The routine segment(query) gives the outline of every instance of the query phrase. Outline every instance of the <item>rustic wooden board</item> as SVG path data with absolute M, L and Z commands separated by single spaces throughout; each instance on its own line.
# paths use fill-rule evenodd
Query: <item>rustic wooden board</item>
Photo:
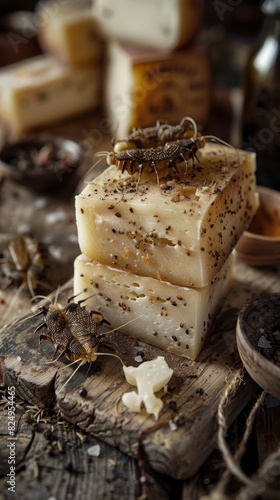
M 145 471 L 147 484 L 143 485 L 140 480 L 141 472 L 135 460 L 89 434 L 82 431 L 55 417 L 44 416 L 41 420 L 26 416 L 32 414 L 33 409 L 22 405 L 16 408 L 17 433 L 16 450 L 16 493 L 15 497 L 24 500 L 37 500 L 55 498 L 62 500 L 71 498 L 79 500 L 106 499 L 115 500 L 140 498 L 147 488 L 150 498 L 160 498 L 164 500 L 171 498 L 171 489 L 177 486 L 174 481 L 170 481 L 165 477 Z M 11 470 L 8 461 L 9 456 L 7 422 L 7 406 L 1 404 L 0 412 L 0 500 L 9 500 L 14 496 L 8 489 L 7 478 L 6 474 Z M 99 444 L 100 453 L 95 456 L 90 456 L 88 449 Z
M 153 469 L 178 479 L 189 478 L 196 472 L 215 446 L 216 412 L 220 396 L 228 382 L 242 366 L 237 352 L 235 338 L 236 313 L 248 298 L 265 291 L 280 292 L 279 270 L 254 269 L 239 263 L 237 276 L 230 293 L 225 299 L 207 346 L 195 362 L 169 354 L 165 354 L 168 364 L 175 370 L 167 392 L 163 396 L 164 408 L 157 423 L 143 411 L 139 414 L 133 414 L 126 410 L 120 399 L 122 394 L 131 388 L 124 379 L 121 365 L 118 360 L 104 356 L 90 366 L 83 366 L 64 387 L 65 382 L 74 371 L 75 366 L 67 366 L 65 359 L 51 364 L 46 356 L 50 356 L 52 347 L 44 342 L 43 353 L 38 350 L 38 338 L 34 338 L 34 330 L 41 320 L 37 318 L 26 319 L 15 326 L 8 327 L 1 332 L 0 351 L 2 359 L 1 368 L 3 380 L 6 385 L 15 385 L 18 396 L 42 407 L 56 402 L 58 409 L 65 419 L 128 454 L 136 457 L 140 438 L 143 444 L 146 456 Z M 143 351 L 145 360 L 164 354 L 158 349 L 143 344 L 117 332 L 108 336 L 118 345 L 120 354 L 126 365 L 131 364 L 137 365 L 134 359 L 138 351 Z M 225 410 L 229 424 L 233 421 L 252 396 L 257 387 L 246 374 L 243 382 Z M 59 299 L 62 302 L 72 294 L 71 280 L 64 288 Z M 87 389 L 87 397 L 83 398 L 79 393 L 82 387 Z

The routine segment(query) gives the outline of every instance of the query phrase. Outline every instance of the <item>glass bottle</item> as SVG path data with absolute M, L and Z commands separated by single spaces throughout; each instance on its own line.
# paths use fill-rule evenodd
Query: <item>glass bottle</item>
M 244 103 L 243 109 L 242 132 L 243 140 L 242 145 L 243 149 L 255 151 L 257 159 L 257 184 L 280 190 L 280 0 L 265 0 L 262 5 L 263 27 L 259 40 L 249 57 L 245 72 Z

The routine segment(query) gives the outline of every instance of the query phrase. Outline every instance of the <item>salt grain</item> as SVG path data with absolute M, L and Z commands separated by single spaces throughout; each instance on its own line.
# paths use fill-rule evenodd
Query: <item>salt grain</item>
M 172 420 L 169 421 L 169 426 L 171 431 L 175 431 L 177 428 L 177 424 Z
M 261 335 L 258 342 L 258 347 L 263 348 L 272 348 L 271 342 L 267 340 L 265 336 L 263 335 Z
M 49 252 L 54 258 L 58 260 L 62 258 L 63 254 L 63 251 L 61 247 L 56 247 L 52 245 L 53 246 L 49 246 Z
M 20 224 L 17 228 L 17 232 L 22 235 L 30 233 L 31 229 L 30 225 L 26 223 L 22 223 L 24 224 Z
M 46 221 L 47 223 L 52 225 L 58 223 L 56 222 L 61 222 L 66 220 L 67 218 L 67 212 L 64 210 L 59 208 L 53 212 L 50 212 L 50 213 L 46 215 Z
M 68 238 L 68 241 L 72 243 L 78 243 L 78 235 L 75 233 L 71 234 L 70 234 Z
M 34 208 L 36 208 L 38 210 L 45 208 L 47 206 L 48 202 L 47 198 L 41 197 L 37 198 L 34 202 Z

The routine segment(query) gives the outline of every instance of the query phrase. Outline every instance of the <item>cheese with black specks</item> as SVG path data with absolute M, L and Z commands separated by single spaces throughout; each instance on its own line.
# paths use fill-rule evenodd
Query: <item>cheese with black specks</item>
M 216 313 L 221 302 L 230 287 L 234 275 L 235 263 L 235 257 L 232 253 L 229 258 L 211 284 L 201 288 L 183 287 L 153 278 L 145 276 L 141 276 L 122 270 L 118 270 L 89 259 L 82 255 L 76 258 L 74 268 L 74 293 L 78 301 L 88 298 L 84 303 L 88 310 L 99 310 L 106 320 L 110 322 L 113 328 L 121 328 L 122 332 L 147 343 L 161 348 L 168 352 L 193 359 L 197 358 L 207 339 Z
M 140 181 L 137 172 L 132 176 L 111 166 L 89 184 L 76 198 L 76 213 L 79 245 L 82 253 L 91 259 L 116 269 L 128 271 L 134 274 L 158 279 L 182 286 L 195 287 L 204 287 L 210 284 L 222 267 L 236 245 L 240 237 L 251 221 L 259 205 L 258 198 L 255 189 L 255 154 L 241 151 L 208 142 L 205 147 L 199 150 L 199 160 L 193 167 L 182 165 L 181 176 L 177 176 L 172 168 L 162 170 L 162 165 L 158 165 L 159 185 L 154 171 L 149 172 L 144 168 Z

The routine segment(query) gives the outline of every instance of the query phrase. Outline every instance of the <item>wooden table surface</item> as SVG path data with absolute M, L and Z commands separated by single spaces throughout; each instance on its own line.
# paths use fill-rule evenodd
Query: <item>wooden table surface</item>
M 225 468 L 225 464 L 214 434 L 213 443 L 198 470 L 186 479 L 177 479 L 149 465 L 149 453 L 141 443 L 132 455 L 119 450 L 101 433 L 87 429 L 71 420 L 67 421 L 60 405 L 44 408 L 19 396 L 16 408 L 17 437 L 16 446 L 16 492 L 22 500 L 33 499 L 47 500 L 51 498 L 59 500 L 76 499 L 126 499 L 145 498 L 181 500 L 198 499 L 208 495 L 215 486 Z M 2 181 L 0 191 L 0 252 L 12 234 L 30 232 L 50 247 L 52 258 L 50 285 L 53 291 L 73 277 L 73 260 L 79 253 L 74 208 L 74 194 L 83 187 L 80 179 L 92 163 L 94 151 L 110 148 L 110 135 L 100 117 L 89 115 L 53 128 L 52 133 L 82 142 L 85 158 L 78 174 L 68 186 L 62 184 L 61 189 L 54 195 L 36 195 L 29 190 L 6 180 Z M 223 306 L 225 312 L 231 310 L 230 314 L 224 314 L 217 324 L 224 325 L 215 335 L 227 334 L 232 343 L 232 361 L 225 359 L 228 371 L 227 376 L 240 368 L 240 361 L 236 357 L 235 339 L 230 336 L 234 330 L 237 310 L 244 299 L 263 290 L 280 291 L 280 268 L 253 269 L 239 262 L 237 280 L 243 284 L 235 289 L 242 290 L 243 295 L 231 294 Z M 253 474 L 271 451 L 280 446 L 280 407 L 271 405 L 268 396 L 256 418 L 252 433 L 242 464 L 246 473 Z M 10 353 L 5 352 L 7 324 L 25 314 L 32 305 L 28 293 L 23 292 L 17 297 L 15 286 L 0 290 L 0 326 L 2 326 L 0 342 L 0 354 L 5 371 Z M 245 374 L 244 383 L 248 389 L 245 399 L 231 422 L 227 436 L 230 446 L 234 451 L 243 433 L 246 416 L 261 391 Z M 7 474 L 9 470 L 7 450 L 7 427 L 8 409 L 6 389 L 3 385 L 0 418 L 0 499 L 12 498 L 12 493 L 7 490 Z M 234 498 L 241 485 L 231 475 L 228 498 Z M 264 494 L 262 498 L 271 498 Z

